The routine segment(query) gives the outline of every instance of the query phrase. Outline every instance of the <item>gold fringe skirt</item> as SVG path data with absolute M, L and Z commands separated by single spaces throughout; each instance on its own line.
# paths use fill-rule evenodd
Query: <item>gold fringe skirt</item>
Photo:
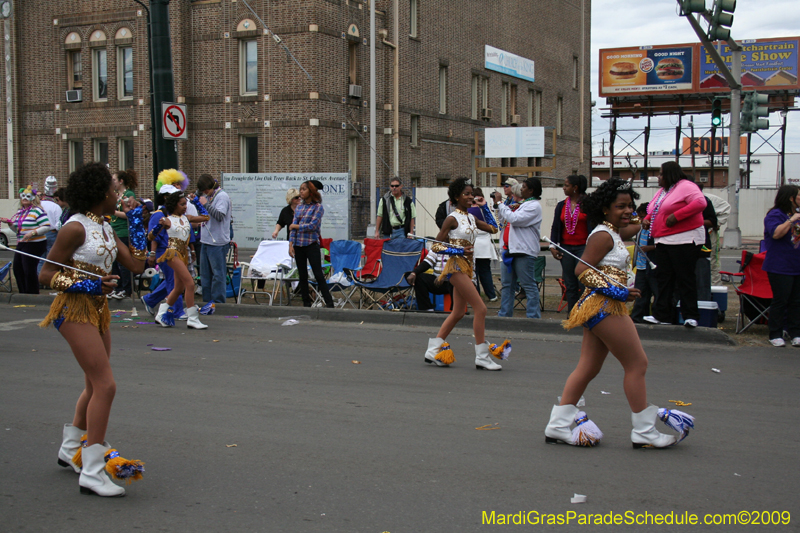
M 466 256 L 455 255 L 449 257 L 442 270 L 442 272 L 436 280 L 440 283 L 449 279 L 451 275 L 459 272 L 464 274 L 471 280 L 473 276 L 473 263 L 472 256 Z
M 108 301 L 105 295 L 98 296 L 76 293 L 59 293 L 51 305 L 49 313 L 39 325 L 42 329 L 54 323 L 57 328 L 65 321 L 80 323 L 90 323 L 99 329 L 101 335 L 110 329 L 110 312 L 108 306 Z
M 155 261 L 158 263 L 167 262 L 176 257 L 180 258 L 184 263 L 188 265 L 188 259 L 187 255 L 181 253 L 180 251 L 170 247 Z
M 568 318 L 562 322 L 563 328 L 568 330 L 580 326 L 584 326 L 591 329 L 605 317 L 613 315 L 619 315 L 624 316 L 629 314 L 626 303 L 593 291 L 592 287 L 587 286 L 582 296 L 572 309 Z M 627 272 L 608 266 L 598 268 L 625 286 L 627 282 Z M 586 271 L 595 287 L 600 283 L 610 283 L 594 271 Z

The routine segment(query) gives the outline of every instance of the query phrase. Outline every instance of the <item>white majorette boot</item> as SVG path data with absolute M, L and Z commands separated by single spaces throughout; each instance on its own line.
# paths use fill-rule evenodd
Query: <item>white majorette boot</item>
M 429 364 L 434 364 L 437 366 L 446 366 L 454 362 L 455 362 L 454 354 L 447 342 L 440 338 L 429 339 L 427 350 L 424 357 L 424 361 Z
M 105 455 L 110 448 L 106 443 L 101 444 L 96 444 L 83 448 L 82 453 L 82 459 L 83 467 L 81 471 L 79 482 L 81 494 L 94 494 L 106 497 L 120 497 L 125 495 L 125 489 L 113 483 L 105 471 L 106 464 Z
M 658 406 L 651 405 L 639 413 L 632 413 L 631 417 L 633 427 L 631 437 L 633 448 L 662 448 L 670 446 L 677 442 L 677 437 L 673 435 L 663 434 L 656 430 L 655 425 L 658 413 Z
M 491 359 L 489 351 L 489 346 L 488 341 L 475 346 L 476 357 L 475 362 L 476 368 L 480 370 L 486 370 L 497 371 L 502 370 L 502 366 Z
M 164 318 L 166 314 L 167 314 L 169 310 L 169 306 L 166 302 L 162 302 L 159 307 L 157 312 L 155 316 L 155 321 L 163 327 L 170 327 L 170 325 Z
M 551 444 L 562 443 L 577 446 L 591 447 L 597 445 L 603 436 L 602 431 L 589 419 L 585 412 L 581 411 L 574 405 L 569 404 L 564 406 L 554 405 L 551 411 L 550 420 L 545 430 L 546 443 Z M 577 424 L 574 429 L 570 429 L 573 421 Z
M 71 467 L 77 473 L 81 473 L 81 467 L 73 462 L 73 458 L 75 454 L 81 447 L 81 436 L 87 431 L 78 428 L 70 424 L 65 424 L 63 430 L 63 434 L 61 447 L 58 453 L 58 465 L 64 467 Z
M 186 308 L 187 320 L 187 327 L 193 329 L 207 329 L 208 326 L 200 322 L 199 317 L 199 310 L 196 305 L 190 308 Z

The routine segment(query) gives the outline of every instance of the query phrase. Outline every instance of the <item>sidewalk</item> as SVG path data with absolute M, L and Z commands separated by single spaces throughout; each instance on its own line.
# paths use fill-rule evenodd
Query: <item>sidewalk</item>
M 348 309 L 305 308 L 300 305 L 299 299 L 295 298 L 289 306 L 256 305 L 250 300 L 242 304 L 225 303 L 216 305 L 216 314 L 224 316 L 258 317 L 278 319 L 302 316 L 308 319 L 328 322 L 357 324 L 364 323 L 389 326 L 394 329 L 400 327 L 416 327 L 437 328 L 444 319 L 444 313 L 387 311 Z M 524 310 L 516 309 L 514 318 L 496 317 L 499 302 L 487 304 L 486 331 L 502 332 L 504 336 L 512 336 L 516 332 L 547 337 L 570 336 L 578 343 L 583 332 L 578 328 L 566 332 L 562 327 L 560 321 L 566 318 L 566 312 L 544 311 L 541 319 L 526 319 Z M 654 326 L 637 324 L 638 333 L 644 343 L 652 342 L 686 344 L 699 344 L 713 346 L 736 346 L 737 342 L 720 329 L 704 328 L 689 329 L 679 326 Z M 0 295 L 0 305 L 34 305 L 44 312 L 54 298 L 48 294 L 28 295 L 14 293 Z M 109 303 L 112 310 L 121 309 L 129 310 L 134 302 L 130 300 L 115 300 Z M 472 321 L 468 315 L 458 324 L 457 329 L 471 329 Z M 144 320 L 150 317 L 138 300 L 134 303 L 140 317 Z M 546 309 L 553 307 L 558 301 L 548 308 L 551 297 L 546 298 Z

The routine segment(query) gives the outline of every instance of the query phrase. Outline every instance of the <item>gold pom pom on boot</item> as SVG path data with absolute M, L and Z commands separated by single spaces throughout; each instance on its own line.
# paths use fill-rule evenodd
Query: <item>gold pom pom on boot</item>
M 429 339 L 427 350 L 424 357 L 424 361 L 429 364 L 434 364 L 437 366 L 447 366 L 456 361 L 452 350 L 447 342 L 440 338 Z

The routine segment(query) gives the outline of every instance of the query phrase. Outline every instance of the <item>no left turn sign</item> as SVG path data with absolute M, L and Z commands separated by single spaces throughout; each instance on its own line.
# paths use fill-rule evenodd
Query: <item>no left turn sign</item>
M 173 140 L 181 139 L 183 140 L 187 139 L 187 132 L 186 105 L 166 102 L 162 102 L 162 122 L 163 138 Z

